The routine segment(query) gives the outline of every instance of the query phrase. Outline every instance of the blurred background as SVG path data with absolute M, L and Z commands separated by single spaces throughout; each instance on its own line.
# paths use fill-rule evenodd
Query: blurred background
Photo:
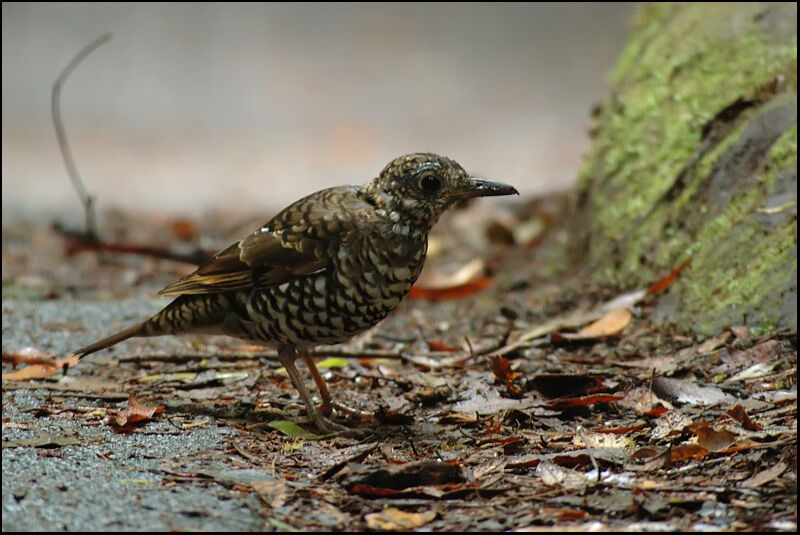
M 70 76 L 62 90 L 62 114 L 78 169 L 101 214 L 109 208 L 195 217 L 210 212 L 238 211 L 268 215 L 301 196 L 327 186 L 366 182 L 394 157 L 413 151 L 432 151 L 453 157 L 471 172 L 516 185 L 524 196 L 570 188 L 589 142 L 586 127 L 591 108 L 606 96 L 605 78 L 626 39 L 633 8 L 631 4 L 449 4 L 445 5 L 295 4 L 2 4 L 2 221 L 15 217 L 58 217 L 68 222 L 83 222 L 83 210 L 68 179 L 50 118 L 50 93 L 56 77 L 80 49 L 107 31 L 115 37 L 90 55 Z

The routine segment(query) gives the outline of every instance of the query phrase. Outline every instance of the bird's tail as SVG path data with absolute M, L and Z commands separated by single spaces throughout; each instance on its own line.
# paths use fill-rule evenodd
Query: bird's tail
M 191 333 L 229 334 L 234 335 L 238 334 L 233 331 L 234 325 L 227 325 L 228 330 L 221 330 L 220 326 L 228 319 L 228 313 L 235 300 L 224 294 L 207 294 L 205 295 L 181 295 L 159 312 L 145 321 L 80 349 L 72 354 L 82 358 L 87 355 L 106 348 L 133 337 L 146 337 L 170 334 L 175 335 Z
M 147 322 L 143 322 L 89 345 L 74 352 L 73 355 L 83 358 L 85 356 L 100 350 L 113 346 L 120 342 L 136 336 L 143 336 L 145 327 Z

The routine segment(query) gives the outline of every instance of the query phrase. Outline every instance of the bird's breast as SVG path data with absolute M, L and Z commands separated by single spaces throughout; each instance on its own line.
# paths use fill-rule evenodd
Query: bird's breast
M 427 249 L 427 240 L 374 235 L 361 237 L 339 247 L 330 267 L 277 286 L 253 292 L 245 300 L 248 313 L 253 322 L 247 326 L 254 338 L 301 345 L 342 342 L 375 325 L 398 306 L 420 274 Z

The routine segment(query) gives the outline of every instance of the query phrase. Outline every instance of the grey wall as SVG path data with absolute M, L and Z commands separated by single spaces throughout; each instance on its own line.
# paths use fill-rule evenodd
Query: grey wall
M 62 109 L 74 154 L 88 189 L 97 195 L 100 209 L 112 206 L 195 215 L 209 209 L 270 212 L 302 195 L 328 185 L 366 182 L 397 154 L 421 150 L 445 153 L 462 163 L 468 170 L 517 185 L 524 194 L 570 187 L 588 143 L 585 125 L 591 106 L 605 95 L 605 76 L 625 40 L 632 6 L 615 4 L 368 5 L 2 4 L 2 199 L 4 214 L 39 212 L 82 217 L 59 154 L 49 115 L 51 85 L 60 71 L 83 46 L 107 30 L 115 37 L 89 57 L 70 77 L 62 94 Z

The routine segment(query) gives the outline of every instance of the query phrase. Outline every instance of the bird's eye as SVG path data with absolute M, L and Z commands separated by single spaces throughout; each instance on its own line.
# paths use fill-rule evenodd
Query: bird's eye
M 441 181 L 437 176 L 433 175 L 427 175 L 422 177 L 420 181 L 420 186 L 423 191 L 427 194 L 432 194 L 437 192 L 441 187 Z

